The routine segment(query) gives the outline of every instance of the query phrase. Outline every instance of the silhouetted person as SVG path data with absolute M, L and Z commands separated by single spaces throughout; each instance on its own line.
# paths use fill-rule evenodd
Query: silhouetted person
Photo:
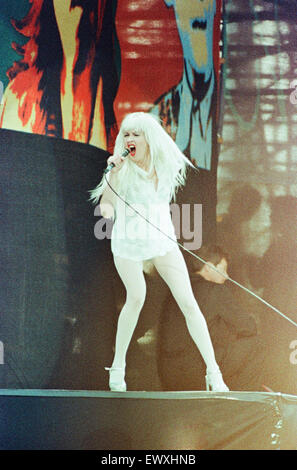
M 222 220 L 217 223 L 217 243 L 225 249 L 229 255 L 229 264 L 230 276 L 240 282 L 242 282 L 246 279 L 245 266 L 246 256 L 244 250 L 244 241 L 246 224 L 253 216 L 259 208 L 262 200 L 262 197 L 258 190 L 249 184 L 245 184 L 233 191 L 227 213 L 222 216 Z
M 262 288 L 262 298 L 268 302 L 297 323 L 297 249 L 296 230 L 297 226 L 296 215 L 297 199 L 292 196 L 278 196 L 270 199 L 271 215 L 271 244 L 260 259 L 255 259 L 250 269 L 250 280 L 254 287 Z M 290 343 L 297 338 L 297 328 L 272 310 L 263 306 L 263 316 L 265 320 L 265 335 L 268 345 L 267 355 L 269 353 L 272 373 L 271 388 L 286 393 L 297 393 L 297 366 L 290 362 Z
M 266 300 L 285 313 L 294 315 L 297 320 L 297 239 L 296 235 L 297 231 L 297 198 L 290 196 L 279 196 L 271 198 L 270 202 L 271 212 L 271 242 L 268 248 L 262 257 L 254 264 L 254 268 L 251 272 L 251 280 L 255 286 L 263 288 L 263 296 Z

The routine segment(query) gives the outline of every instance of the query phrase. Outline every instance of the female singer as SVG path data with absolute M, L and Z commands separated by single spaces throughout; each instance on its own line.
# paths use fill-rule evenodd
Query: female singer
M 186 169 L 191 163 L 181 152 L 175 143 L 153 116 L 147 113 L 138 112 L 127 115 L 124 119 L 115 142 L 114 155 L 109 157 L 107 163 L 114 164 L 113 168 L 91 192 L 91 200 L 98 204 L 99 198 L 102 217 L 114 219 L 111 240 L 111 245 L 115 266 L 126 290 L 126 300 L 119 316 L 117 328 L 114 359 L 109 371 L 109 386 L 112 391 L 126 391 L 125 374 L 126 354 L 144 302 L 146 293 L 146 285 L 143 270 L 143 261 L 150 260 L 169 287 L 180 309 L 184 315 L 189 332 L 201 354 L 206 365 L 206 380 L 207 390 L 220 391 L 228 391 L 217 363 L 207 325 L 194 296 L 186 264 L 177 242 L 170 214 L 170 201 L 174 198 L 178 188 L 185 184 Z M 126 148 L 130 151 L 125 159 L 122 155 Z

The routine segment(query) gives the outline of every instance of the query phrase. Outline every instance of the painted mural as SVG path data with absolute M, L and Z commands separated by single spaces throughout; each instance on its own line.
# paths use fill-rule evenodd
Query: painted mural
M 111 151 L 119 123 L 127 112 L 143 110 L 158 115 L 166 128 L 181 148 L 201 169 L 210 170 L 212 163 L 212 149 L 218 113 L 219 53 L 221 0 L 128 0 L 14 0 L 2 2 L 0 9 L 2 20 L 0 72 L 3 94 L 1 106 L 0 127 L 8 129 L 39 134 L 86 143 Z

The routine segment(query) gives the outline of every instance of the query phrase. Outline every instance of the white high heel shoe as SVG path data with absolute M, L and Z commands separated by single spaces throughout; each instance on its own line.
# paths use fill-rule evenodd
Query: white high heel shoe
M 111 391 L 126 392 L 127 388 L 125 380 L 125 368 L 121 368 L 111 367 L 110 368 L 106 367 L 104 369 L 109 371 L 109 386 Z
M 224 383 L 221 372 L 219 368 L 218 368 L 211 371 L 207 371 L 207 373 L 205 377 L 206 383 L 206 387 L 207 391 L 211 391 L 220 392 L 225 392 L 229 391 L 229 390 L 228 386 Z

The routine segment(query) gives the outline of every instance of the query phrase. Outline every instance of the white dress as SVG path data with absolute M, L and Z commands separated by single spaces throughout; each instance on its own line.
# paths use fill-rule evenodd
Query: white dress
M 158 185 L 155 189 L 155 184 L 153 179 L 148 177 L 152 173 L 152 168 L 147 172 L 139 167 L 135 163 L 131 162 L 133 174 L 133 182 L 128 188 L 125 194 L 119 193 L 122 198 L 130 204 L 138 213 L 128 206 L 116 196 L 115 217 L 111 238 L 111 248 L 113 255 L 132 260 L 139 261 L 148 260 L 157 256 L 161 256 L 172 250 L 176 245 L 176 236 L 170 213 L 170 186 L 164 177 L 162 178 L 158 177 Z

